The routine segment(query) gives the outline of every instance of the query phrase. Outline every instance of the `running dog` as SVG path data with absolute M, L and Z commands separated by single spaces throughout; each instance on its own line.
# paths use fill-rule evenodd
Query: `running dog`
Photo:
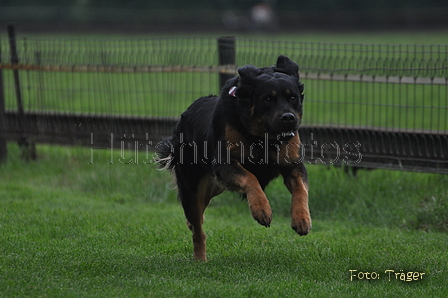
M 269 227 L 272 220 L 272 211 L 264 190 L 268 183 L 279 175 L 283 176 L 285 185 L 292 195 L 291 212 L 291 226 L 300 235 L 307 235 L 312 227 L 308 203 L 308 189 L 307 172 L 302 162 L 298 130 L 302 117 L 303 94 L 304 86 L 300 81 L 298 65 L 285 56 L 279 56 L 275 66 L 259 68 L 249 64 L 238 69 L 238 76 L 227 81 L 220 96 L 208 96 L 197 99 L 181 116 L 171 138 L 164 140 L 157 145 L 159 167 L 173 170 L 175 174 L 179 198 L 182 204 L 189 229 L 193 232 L 194 259 L 206 261 L 206 236 L 202 228 L 204 211 L 211 199 L 226 190 L 239 192 L 246 198 L 253 217 L 261 225 Z

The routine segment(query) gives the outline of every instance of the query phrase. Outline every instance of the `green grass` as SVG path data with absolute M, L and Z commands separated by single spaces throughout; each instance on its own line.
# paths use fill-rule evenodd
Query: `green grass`
M 178 117 L 196 98 L 213 93 L 218 94 L 212 86 L 218 86 L 218 75 L 182 73 L 160 74 L 106 74 L 34 73 L 21 82 L 26 86 L 34 86 L 30 88 L 24 88 L 22 93 L 25 100 L 25 110 L 51 112 L 88 113 L 112 115 L 165 116 Z M 319 125 L 368 126 L 398 128 L 436 130 L 448 130 L 448 110 L 445 99 L 448 98 L 447 86 L 411 85 L 304 80 L 306 91 L 304 125 Z M 14 110 L 16 105 L 13 87 L 6 91 L 6 108 Z M 58 86 L 56 89 L 35 85 L 41 79 L 53 86 Z
M 0 167 L 0 296 L 5 297 L 256 297 L 348 297 L 352 296 L 371 297 L 403 296 L 410 297 L 447 297 L 448 267 L 447 261 L 448 176 L 422 173 L 383 171 L 362 171 L 356 176 L 347 175 L 340 169 L 309 165 L 310 193 L 310 206 L 313 219 L 313 230 L 305 237 L 298 237 L 289 226 L 289 196 L 280 181 L 275 181 L 266 189 L 274 211 L 274 221 L 269 229 L 260 226 L 251 217 L 245 202 L 228 193 L 215 198 L 206 212 L 205 230 L 208 236 L 208 264 L 192 261 L 191 234 L 187 228 L 169 173 L 157 171 L 153 165 L 119 163 L 119 150 L 115 152 L 113 165 L 107 152 L 94 151 L 94 164 L 90 164 L 90 149 L 38 146 L 39 161 L 27 163 L 19 161 L 16 144 L 9 144 L 9 161 Z M 405 282 L 388 275 L 385 270 L 393 270 L 398 273 L 411 271 L 425 273 L 420 281 Z M 380 280 L 351 280 L 350 270 L 378 273 Z
M 384 31 L 380 30 L 376 31 L 311 31 L 279 32 L 273 34 L 258 32 L 260 33 L 251 33 L 243 34 L 232 32 L 200 33 L 190 33 L 189 36 L 198 37 L 236 36 L 240 38 L 254 38 L 262 40 L 279 40 L 313 42 L 363 43 L 368 44 L 448 44 L 448 37 L 445 29 L 439 30 L 396 30 Z M 134 38 L 138 38 L 143 39 L 148 38 L 185 37 L 185 33 L 168 33 L 132 34 L 110 33 L 106 34 L 102 33 L 71 33 L 69 37 L 81 39 L 86 37 L 97 40 L 105 37 L 113 39 Z M 50 38 L 63 39 L 67 38 L 68 34 L 48 33 L 35 33 L 31 34 L 18 32 L 19 36 L 28 36 L 45 39 Z

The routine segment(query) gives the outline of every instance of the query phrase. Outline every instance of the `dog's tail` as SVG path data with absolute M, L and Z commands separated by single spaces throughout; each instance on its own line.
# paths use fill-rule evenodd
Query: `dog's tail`
M 174 148 L 175 142 L 174 138 L 167 138 L 158 143 L 156 147 L 157 151 L 156 152 L 157 156 L 153 159 L 156 161 L 154 162 L 158 164 L 160 170 L 172 170 L 174 167 L 176 163 L 174 153 Z

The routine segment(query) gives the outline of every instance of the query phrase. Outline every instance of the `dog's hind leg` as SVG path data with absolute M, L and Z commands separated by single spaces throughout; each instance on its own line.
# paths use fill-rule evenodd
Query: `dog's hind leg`
M 197 260 L 206 261 L 206 235 L 203 230 L 203 213 L 206 207 L 204 202 L 202 202 L 196 197 L 189 202 L 188 206 L 184 205 L 184 209 L 185 215 L 187 219 L 187 225 L 193 234 L 192 239 L 193 239 L 194 253 L 194 259 Z
M 205 174 L 198 182 L 193 194 L 192 187 L 188 187 L 190 191 L 183 190 L 179 187 L 179 192 L 181 196 L 182 205 L 187 219 L 187 225 L 193 234 L 194 258 L 196 260 L 207 261 L 206 252 L 206 235 L 203 230 L 203 214 L 211 199 L 213 197 L 222 192 L 222 189 L 217 186 L 212 176 Z M 187 193 L 189 193 L 188 197 L 186 197 Z

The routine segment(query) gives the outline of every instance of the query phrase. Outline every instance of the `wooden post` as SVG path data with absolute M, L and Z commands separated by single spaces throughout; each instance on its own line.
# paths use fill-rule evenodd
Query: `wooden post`
M 0 69 L 0 163 L 2 163 L 6 162 L 7 158 L 7 150 L 5 134 L 6 127 L 5 118 L 5 97 L 4 92 L 3 75 L 3 71 L 4 70 Z M 1 42 L 0 45 L 0 65 L 2 62 L 2 55 Z
M 13 69 L 13 74 L 17 104 L 18 117 L 19 121 L 19 132 L 20 136 L 18 142 L 21 152 L 22 159 L 27 160 L 32 159 L 36 159 L 35 148 L 33 143 L 31 146 L 26 133 L 27 128 L 27 124 L 26 117 L 24 111 L 20 84 L 19 71 L 18 69 Z M 15 29 L 13 25 L 7 25 L 10 47 L 11 63 L 13 66 L 19 64 L 19 59 L 18 55 L 16 42 Z
M 235 37 L 228 36 L 226 37 L 218 37 L 218 46 L 219 64 L 220 66 L 229 65 L 236 65 L 236 50 Z M 227 74 L 219 73 L 219 86 L 221 90 L 223 88 L 227 80 L 235 76 L 231 74 Z

